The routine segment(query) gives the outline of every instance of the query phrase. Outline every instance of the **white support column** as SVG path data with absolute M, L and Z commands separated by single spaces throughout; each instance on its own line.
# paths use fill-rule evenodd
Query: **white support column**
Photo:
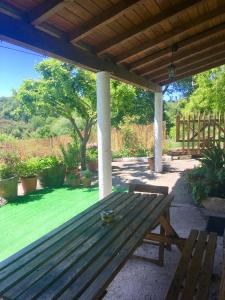
M 110 106 L 110 76 L 108 72 L 97 72 L 96 80 L 97 84 L 97 117 L 98 139 L 98 165 L 99 187 L 99 200 L 106 196 L 112 192 L 112 172 L 111 163 L 112 159 L 111 150 L 111 129 Z
M 156 93 L 155 94 L 155 107 L 154 126 L 154 132 L 155 150 L 155 172 L 162 172 L 162 151 L 163 131 L 163 100 L 162 93 L 158 92 Z

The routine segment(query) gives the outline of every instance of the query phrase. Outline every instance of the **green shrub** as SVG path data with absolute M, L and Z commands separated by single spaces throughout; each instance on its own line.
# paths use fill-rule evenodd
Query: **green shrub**
M 25 177 L 27 178 L 37 176 L 37 175 L 40 170 L 40 159 L 34 157 L 20 163 L 18 167 L 18 172 L 20 177 Z
M 14 177 L 16 174 L 15 175 L 15 170 L 10 166 L 7 165 L 3 163 L 1 163 L 0 166 L 0 179 L 6 179 Z
M 47 156 L 40 158 L 39 163 L 39 169 L 42 170 L 48 169 L 54 167 L 60 166 L 64 163 L 61 162 L 63 161 L 57 158 L 58 157 L 51 155 L 53 156 Z
M 0 178 L 3 179 L 10 178 L 18 175 L 18 168 L 19 160 L 18 156 L 12 153 L 6 152 L 1 152 L 0 155 Z
M 87 155 L 87 160 L 88 162 L 92 161 L 96 161 L 98 157 L 98 155 L 97 146 L 94 146 L 87 148 L 87 152 L 86 157 Z
M 186 178 L 192 190 L 192 194 L 195 201 L 199 203 L 205 198 L 209 196 L 218 197 L 225 197 L 225 155 L 223 150 L 218 145 L 206 150 L 205 150 L 203 154 L 203 158 L 201 161 L 201 167 L 195 168 L 187 172 Z
M 81 176 L 86 178 L 90 178 L 94 175 L 93 174 L 92 172 L 88 170 L 85 170 L 81 172 Z
M 61 150 L 63 157 L 64 163 L 66 167 L 67 171 L 71 171 L 77 168 L 78 168 L 80 161 L 80 153 L 79 148 L 77 143 L 70 143 L 66 146 L 68 147 L 64 147 L 63 145 L 60 145 Z

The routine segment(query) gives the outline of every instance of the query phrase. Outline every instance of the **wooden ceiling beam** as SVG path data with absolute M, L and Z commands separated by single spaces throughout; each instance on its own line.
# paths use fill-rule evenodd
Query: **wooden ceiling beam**
M 225 58 L 222 58 L 224 59 L 217 61 L 219 62 L 210 63 L 200 68 L 193 69 L 191 70 L 178 75 L 176 77 L 173 81 L 169 80 L 165 80 L 160 82 L 156 82 L 162 86 L 173 83 L 179 80 L 181 80 L 188 77 L 193 76 L 200 73 L 204 72 L 213 68 L 218 67 L 225 64 Z
M 193 63 L 195 60 L 199 60 L 203 59 L 207 57 L 212 57 L 216 55 L 225 49 L 225 34 L 222 38 L 221 36 L 220 42 L 216 44 L 216 41 L 211 41 L 211 43 L 201 45 L 200 48 L 196 47 L 197 51 L 193 51 L 196 49 L 191 49 L 187 51 L 187 55 L 183 55 L 183 53 L 179 53 L 175 56 L 176 52 L 173 56 L 173 62 L 177 68 L 181 67 L 184 65 Z M 168 65 L 169 65 L 171 61 L 171 56 L 169 59 L 162 62 L 155 66 L 156 68 L 152 68 L 139 73 L 141 74 L 138 74 L 143 76 L 147 75 L 151 77 L 161 76 L 161 74 L 165 73 L 165 68 L 167 71 Z
M 210 47 L 211 43 L 209 45 L 208 38 L 211 37 L 213 38 L 216 34 L 215 43 L 219 43 L 223 40 L 224 42 L 224 37 L 217 37 L 217 35 L 224 31 L 225 31 L 225 23 L 223 23 L 201 33 L 195 35 L 190 38 L 183 40 L 177 44 L 178 46 L 178 50 L 175 54 L 174 52 L 174 57 L 179 56 L 187 56 L 192 54 L 192 48 L 190 51 L 190 45 L 193 45 L 193 52 L 197 53 L 198 52 L 202 51 L 206 47 Z M 158 51 L 139 60 L 129 65 L 129 70 L 133 71 L 138 70 L 147 66 L 150 68 L 154 67 L 154 63 L 158 62 L 157 67 L 158 68 L 160 67 L 161 63 L 161 59 L 166 58 L 164 57 L 170 56 L 171 58 L 171 46 L 159 51 Z M 200 41 L 202 42 L 201 46 L 197 45 Z M 206 40 L 206 43 L 203 42 Z
M 73 1 L 71 0 L 45 0 L 45 1 L 31 10 L 28 14 L 28 21 L 34 25 L 38 25 L 45 21 L 50 17 L 53 15 L 63 7 L 69 3 Z
M 119 44 L 128 40 L 138 35 L 139 34 L 151 29 L 153 27 L 185 10 L 193 6 L 198 4 L 202 0 L 184 0 L 183 2 L 178 5 L 177 4 L 171 7 L 155 16 L 151 17 L 151 19 L 146 20 L 140 24 L 136 25 L 132 28 L 112 39 L 107 42 L 104 42 L 102 46 L 100 46 L 97 50 L 97 54 L 100 55 L 105 53 L 111 49 Z
M 180 37 L 180 35 L 186 33 L 195 27 L 203 24 L 212 19 L 222 15 L 225 14 L 225 5 L 224 5 L 211 12 L 209 12 L 196 19 L 196 20 L 179 27 L 171 31 L 160 36 L 153 40 L 151 40 L 136 47 L 117 57 L 116 62 L 116 63 L 120 63 L 124 62 L 128 59 L 135 57 L 138 54 L 146 52 L 154 49 L 162 43 L 167 43 L 171 44 L 174 39 Z M 214 31 L 220 30 L 220 25 L 218 25 L 218 29 L 216 25 Z M 191 41 L 192 37 L 190 37 L 188 43 L 192 42 Z M 195 36 L 196 36 L 197 39 L 197 35 L 196 35 L 192 38 L 196 41 Z M 202 32 L 202 39 L 204 35 L 204 32 Z M 180 43 L 179 41 L 179 46 L 181 47 Z
M 1 1 L 0 4 L 0 13 L 2 13 L 12 17 L 19 20 L 29 21 L 29 17 L 28 14 L 22 11 L 21 11 L 14 7 L 8 4 L 4 1 Z M 50 34 L 56 37 L 61 38 L 65 40 L 69 40 L 68 39 L 67 33 L 60 30 L 52 25 L 48 24 L 47 22 L 43 22 L 42 24 L 35 26 L 45 32 Z
M 197 63 L 193 65 L 194 66 L 188 68 L 184 68 L 184 69 L 179 71 L 173 81 L 168 80 L 168 76 L 163 78 L 157 79 L 158 80 L 154 81 L 161 85 L 167 84 L 167 83 L 171 83 L 183 78 L 185 78 L 189 76 L 192 76 L 198 73 L 208 70 L 212 68 L 217 67 L 223 64 L 225 64 L 225 56 L 223 55 L 218 55 L 212 62 L 212 58 L 211 60 L 208 60 L 204 63 Z
M 107 10 L 102 13 L 99 15 L 86 22 L 82 26 L 78 27 L 73 31 L 70 34 L 70 40 L 72 43 L 76 43 L 87 36 L 93 31 L 98 29 L 104 25 L 108 24 L 117 18 L 118 18 L 127 11 L 132 8 L 143 0 L 123 0 L 116 4 L 115 4 Z
M 160 86 L 143 77 L 139 76 L 134 73 L 130 72 L 125 68 L 103 59 L 96 56 L 87 51 L 83 50 L 78 47 L 73 45 L 70 43 L 45 33 L 24 21 L 13 18 L 4 14 L 0 13 L 0 39 L 27 48 L 45 55 L 57 58 L 67 62 L 72 63 L 93 71 L 106 71 L 110 73 L 112 77 L 137 86 L 156 92 L 160 92 L 161 90 Z

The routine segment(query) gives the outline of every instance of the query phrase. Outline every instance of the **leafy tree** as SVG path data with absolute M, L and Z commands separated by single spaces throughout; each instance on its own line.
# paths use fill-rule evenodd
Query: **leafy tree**
M 196 75 L 194 78 L 196 89 L 190 97 L 188 102 L 184 110 L 186 112 L 201 112 L 212 113 L 225 112 L 225 66 L 221 66 Z
M 81 165 L 82 169 L 86 169 L 86 147 L 92 128 L 96 121 L 96 98 L 95 75 L 87 71 L 76 68 L 70 64 L 64 63 L 54 59 L 48 59 L 38 64 L 35 68 L 40 73 L 41 77 L 39 80 L 25 80 L 18 91 L 18 96 L 27 112 L 31 115 L 41 115 L 44 117 L 50 116 L 55 117 L 63 117 L 68 120 L 69 120 L 72 127 L 74 139 L 77 135 L 80 141 L 80 149 Z M 82 117 L 84 125 L 84 129 L 82 130 L 78 127 L 77 120 Z
M 148 124 L 153 120 L 154 116 L 154 94 L 151 92 L 145 91 L 142 89 L 135 88 L 135 87 L 115 80 L 111 80 L 111 117 L 112 115 L 111 121 L 113 127 L 118 127 L 120 123 L 123 123 L 124 117 L 135 117 L 136 122 L 139 124 Z
M 172 101 L 177 100 L 177 98 L 188 98 L 193 92 L 195 88 L 194 79 L 193 77 L 188 77 L 174 82 L 163 87 L 163 94 L 165 94 L 167 98 L 168 98 Z

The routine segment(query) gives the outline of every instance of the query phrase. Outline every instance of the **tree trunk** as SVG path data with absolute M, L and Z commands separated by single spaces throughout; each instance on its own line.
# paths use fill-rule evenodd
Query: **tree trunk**
M 81 166 L 81 170 L 86 170 L 86 145 L 87 143 L 85 139 L 81 140 L 83 141 L 80 141 L 80 154 Z

